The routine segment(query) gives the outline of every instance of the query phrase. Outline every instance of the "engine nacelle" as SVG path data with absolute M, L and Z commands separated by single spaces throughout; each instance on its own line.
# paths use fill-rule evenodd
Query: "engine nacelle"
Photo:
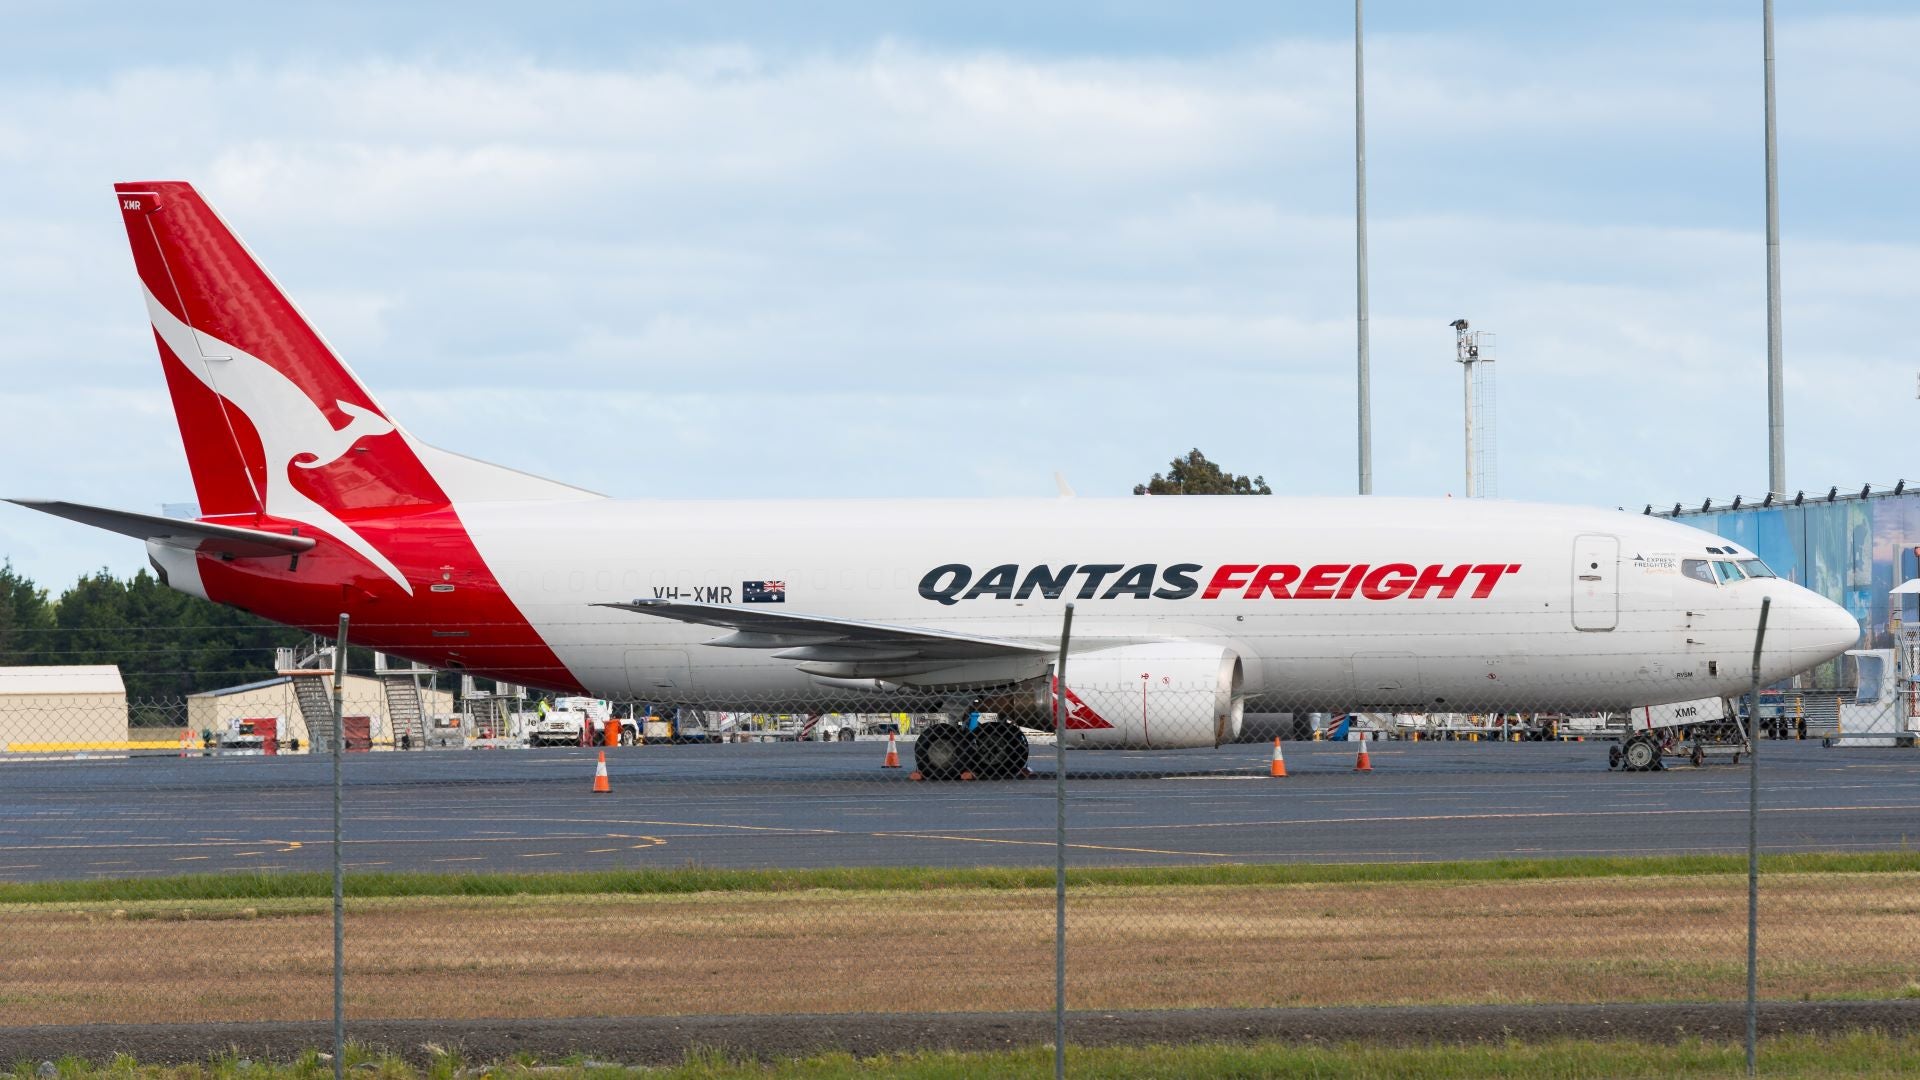
M 1100 748 L 1185 748 L 1218 746 L 1239 736 L 1244 709 L 1242 663 L 1236 654 L 1218 646 L 1195 643 L 1167 642 L 1119 647 L 1070 656 L 1067 668 L 1064 737 L 1069 747 Z

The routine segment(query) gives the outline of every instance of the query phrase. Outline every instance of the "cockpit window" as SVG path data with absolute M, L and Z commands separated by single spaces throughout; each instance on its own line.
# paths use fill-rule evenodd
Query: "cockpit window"
M 1712 564 L 1714 571 L 1721 582 L 1728 584 L 1742 580 L 1746 577 L 1736 562 L 1726 560 L 1715 560 Z
M 1758 578 L 1773 578 L 1777 576 L 1763 561 L 1757 558 L 1740 560 L 1739 564 L 1749 577 Z
M 1683 559 L 1681 563 L 1681 570 L 1683 575 L 1710 584 L 1715 584 L 1715 577 L 1708 567 L 1706 559 Z

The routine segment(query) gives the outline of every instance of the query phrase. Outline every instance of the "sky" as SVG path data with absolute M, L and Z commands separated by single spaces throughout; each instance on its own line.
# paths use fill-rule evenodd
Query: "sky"
M 1288 495 L 1356 491 L 1353 25 L 1348 3 L 832 3 L 142 5 L 0 1 L 0 316 L 10 347 L 0 363 L 0 493 L 153 511 L 194 497 L 110 187 L 115 180 L 190 179 L 211 200 L 398 421 L 425 441 L 623 498 L 1054 496 L 1057 470 L 1082 497 L 1122 495 L 1191 447 Z M 1463 495 L 1461 376 L 1448 323 L 1462 316 L 1493 335 L 1498 496 L 1635 509 L 1763 494 L 1768 479 L 1760 3 L 1377 2 L 1367 6 L 1367 131 L 1374 492 L 1385 495 Z M 1920 226 L 1920 16 L 1904 3 L 1779 3 L 1776 18 L 1788 489 L 1827 490 L 1907 479 L 1920 391 Z M 127 575 L 146 563 L 140 543 L 0 504 L 0 558 L 55 592 L 95 569 Z

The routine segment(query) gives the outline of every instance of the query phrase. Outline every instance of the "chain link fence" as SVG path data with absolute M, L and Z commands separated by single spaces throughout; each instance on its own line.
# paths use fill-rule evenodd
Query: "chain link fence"
M 717 632 L 698 627 L 644 650 L 588 622 L 572 638 L 581 682 L 604 687 L 615 669 L 628 694 L 553 693 L 446 672 L 380 657 L 348 668 L 335 727 L 330 654 L 261 655 L 257 670 L 191 675 L 208 688 L 184 699 L 128 699 L 106 668 L 12 669 L 0 714 L 0 1025 L 316 1020 L 331 1016 L 331 752 L 342 733 L 346 1024 L 369 1019 L 1052 1011 L 1056 1001 L 1057 865 L 1065 866 L 1065 1006 L 1076 1011 L 1362 1006 L 1481 1006 L 1743 1001 L 1747 992 L 1749 775 L 1759 754 L 1757 994 L 1767 1001 L 1896 1000 L 1920 997 L 1920 858 L 1911 845 L 1920 792 L 1910 685 L 1897 668 L 1871 672 L 1848 694 L 1771 687 L 1753 704 L 1724 688 L 1746 675 L 1753 634 L 1727 614 L 1701 658 L 1654 668 L 1597 643 L 1516 639 L 1500 656 L 1462 656 L 1455 625 L 1435 615 L 1421 647 L 1327 655 L 1312 642 L 1336 627 L 1299 619 L 1292 635 L 1210 644 L 1160 617 L 1076 626 L 1063 694 L 1053 676 L 1058 643 L 1033 642 L 994 683 L 954 685 L 906 674 L 876 645 L 864 661 L 784 643 L 785 662 L 818 670 L 806 696 L 785 695 L 766 652 L 704 646 Z M 1789 651 L 1797 630 L 1787 618 L 1770 630 Z M 1005 632 L 953 620 L 975 638 Z

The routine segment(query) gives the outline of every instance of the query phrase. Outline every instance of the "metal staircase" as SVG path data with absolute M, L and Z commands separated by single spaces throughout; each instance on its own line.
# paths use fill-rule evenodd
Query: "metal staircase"
M 420 665 L 395 666 L 395 662 L 384 654 L 376 652 L 374 656 L 376 674 L 382 686 L 386 704 L 388 720 L 395 748 L 425 749 L 427 745 L 423 701 L 419 680 L 421 673 L 429 670 Z
M 314 636 L 301 648 L 283 648 L 276 650 L 276 667 L 280 674 L 292 680 L 297 708 L 306 727 L 312 750 L 317 753 L 330 752 L 337 729 L 330 684 L 336 649 L 327 639 Z
M 297 704 L 308 731 L 313 751 L 317 753 L 331 752 L 336 730 L 336 722 L 328 677 L 332 672 L 319 670 L 288 671 L 292 679 Z

